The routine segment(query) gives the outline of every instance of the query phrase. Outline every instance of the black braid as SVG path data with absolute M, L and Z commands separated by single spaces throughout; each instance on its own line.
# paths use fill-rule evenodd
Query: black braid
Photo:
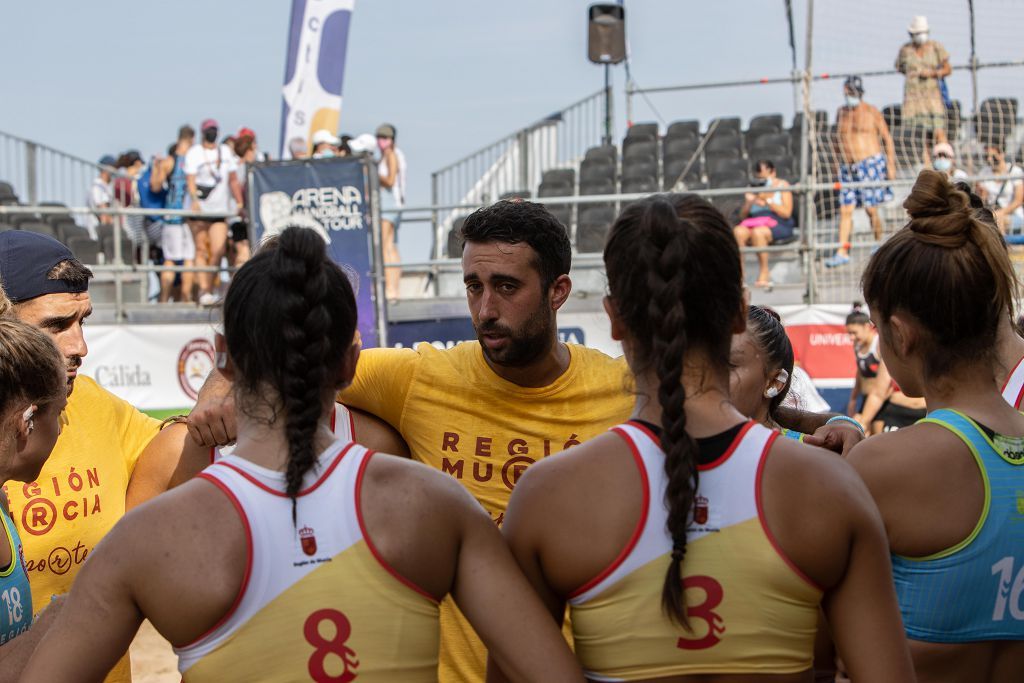
M 686 550 L 686 536 L 699 478 L 696 462 L 697 445 L 686 430 L 685 391 L 682 381 L 684 358 L 687 349 L 686 314 L 684 306 L 685 270 L 679 267 L 686 259 L 690 230 L 681 225 L 672 206 L 665 201 L 650 206 L 642 220 L 648 239 L 646 249 L 653 252 L 645 262 L 653 265 L 647 275 L 649 293 L 648 314 L 653 326 L 652 348 L 659 380 L 658 397 L 662 410 L 662 448 L 665 454 L 664 465 L 668 480 L 665 497 L 668 514 L 667 524 L 673 543 L 671 562 L 665 577 L 662 595 L 663 609 L 670 618 L 686 624 L 686 614 L 681 569 Z
M 709 203 L 692 195 L 657 195 L 628 206 L 613 225 L 604 253 L 610 292 L 617 312 L 629 330 L 636 360 L 643 368 L 654 368 L 659 379 L 658 400 L 662 410 L 662 449 L 665 453 L 667 528 L 672 540 L 671 561 L 665 576 L 661 606 L 668 617 L 680 624 L 687 624 L 682 569 L 686 548 L 686 537 L 699 482 L 697 443 L 687 431 L 685 408 L 686 393 L 681 380 L 686 356 L 692 348 L 702 348 L 715 368 L 727 368 L 733 324 L 742 307 L 742 286 L 739 253 L 727 221 Z
M 224 322 L 229 351 L 239 376 L 235 382 L 252 401 L 262 400 L 272 405 L 274 416 L 283 411 L 289 452 L 286 470 L 286 492 L 292 500 L 293 524 L 297 519 L 296 499 L 305 475 L 318 461 L 314 440 L 326 401 L 337 387 L 332 386 L 354 334 L 356 323 L 356 310 L 351 284 L 340 268 L 327 258 L 323 241 L 315 232 L 300 228 L 286 229 L 270 248 L 265 247 L 236 274 L 225 301 Z

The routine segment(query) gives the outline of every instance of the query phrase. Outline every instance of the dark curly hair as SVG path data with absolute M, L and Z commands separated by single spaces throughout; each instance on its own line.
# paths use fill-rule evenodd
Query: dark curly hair
M 568 274 L 571 266 L 571 248 L 566 229 L 544 205 L 522 200 L 500 201 L 490 206 L 479 209 L 467 217 L 462 227 L 462 244 L 469 242 L 484 243 L 488 242 L 525 243 L 535 251 L 537 256 L 534 264 L 541 276 L 544 289 L 548 288 L 560 275 Z
M 341 269 L 327 257 L 324 242 L 314 231 L 290 226 L 271 245 L 265 245 L 236 273 L 226 295 L 223 315 L 228 351 L 236 370 L 235 386 L 243 398 L 240 408 L 261 401 L 272 405 L 274 419 L 283 412 L 289 448 L 286 472 L 287 492 L 293 503 L 293 523 L 296 517 L 296 500 L 304 475 L 317 463 L 314 438 L 327 396 L 337 388 L 334 384 L 356 331 L 357 311 L 351 284 Z
M 698 484 L 697 445 L 686 429 L 685 390 L 681 380 L 686 354 L 697 347 L 706 353 L 711 368 L 728 369 L 733 328 L 743 306 L 741 257 L 728 221 L 708 202 L 695 195 L 655 195 L 627 206 L 612 226 L 604 253 L 610 296 L 620 318 L 629 331 L 637 373 L 653 367 L 659 379 L 658 400 L 662 409 L 662 445 L 668 482 L 664 498 L 668 509 L 667 526 L 673 541 L 672 560 L 665 577 L 661 602 L 667 615 L 680 623 L 686 623 L 681 571 L 686 549 L 687 526 Z

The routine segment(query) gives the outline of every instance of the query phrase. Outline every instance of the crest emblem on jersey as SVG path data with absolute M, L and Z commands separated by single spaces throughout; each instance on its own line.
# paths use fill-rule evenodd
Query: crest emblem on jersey
M 1018 491 L 1016 499 L 1016 507 L 1018 514 L 1024 515 L 1024 491 Z
M 317 545 L 314 530 L 307 526 L 302 527 L 304 528 L 299 529 L 299 533 L 302 550 L 308 555 L 311 556 L 315 554 L 317 550 Z
M 699 495 L 695 498 L 694 514 L 693 518 L 695 523 L 699 525 L 703 525 L 707 523 L 708 519 L 709 502 L 707 497 Z

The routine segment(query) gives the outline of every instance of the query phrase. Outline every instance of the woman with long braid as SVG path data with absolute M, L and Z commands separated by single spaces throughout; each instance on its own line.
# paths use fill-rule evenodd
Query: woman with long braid
M 844 460 L 786 438 L 742 416 L 729 399 L 730 341 L 746 324 L 739 252 L 723 215 L 697 196 L 655 196 L 628 206 L 613 225 L 604 253 L 609 289 L 605 307 L 635 379 L 636 407 L 631 420 L 588 442 L 528 468 L 514 490 L 503 529 L 516 557 L 557 622 L 569 602 L 576 653 L 591 681 L 638 680 L 799 683 L 812 681 L 812 655 L 819 605 L 823 606 L 854 681 L 903 682 L 914 679 L 891 584 L 883 525 L 866 489 Z
M 283 232 L 276 248 L 262 251 L 237 271 L 224 305 L 224 337 L 217 338 L 220 370 L 233 379 L 240 434 L 234 454 L 224 457 L 193 480 L 129 512 L 89 557 L 53 629 L 33 655 L 22 681 L 99 681 L 127 648 L 144 616 L 175 646 L 184 681 L 432 681 L 438 676 L 439 600 L 449 592 L 502 665 L 521 681 L 582 681 L 580 670 L 558 629 L 530 589 L 488 515 L 453 478 L 407 460 L 380 454 L 334 436 L 328 426 L 337 391 L 352 380 L 358 357 L 355 301 L 347 276 L 326 257 L 323 240 L 309 229 L 291 228 Z
M 997 228 L 978 214 L 966 193 L 953 188 L 941 173 L 923 170 L 904 206 L 911 217 L 906 227 L 891 237 L 870 260 L 863 276 L 864 294 L 881 337 L 880 352 L 894 379 L 909 395 L 925 397 L 929 411 L 927 418 L 908 428 L 871 438 L 854 448 L 848 459 L 860 473 L 879 506 L 888 533 L 897 594 L 919 681 L 951 683 L 1010 683 L 1024 679 L 1024 417 L 1002 397 L 993 369 L 999 355 L 999 330 L 1012 315 L 1019 288 L 1014 269 Z

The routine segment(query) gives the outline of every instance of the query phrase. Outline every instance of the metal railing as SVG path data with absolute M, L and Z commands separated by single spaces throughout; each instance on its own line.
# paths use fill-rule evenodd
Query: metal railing
M 603 89 L 433 172 L 431 176 L 431 204 L 487 204 L 508 193 L 531 191 L 539 184 L 544 171 L 574 165 L 581 159 L 588 148 L 600 143 L 604 135 L 606 103 L 611 91 Z M 433 256 L 438 259 L 443 253 L 442 240 L 455 216 L 450 213 L 432 215 L 434 234 Z
M 43 202 L 56 202 L 68 205 L 79 204 L 84 201 L 91 184 L 101 168 L 97 163 L 61 151 L 41 143 L 0 131 L 0 180 L 10 183 L 23 203 L 33 205 Z

